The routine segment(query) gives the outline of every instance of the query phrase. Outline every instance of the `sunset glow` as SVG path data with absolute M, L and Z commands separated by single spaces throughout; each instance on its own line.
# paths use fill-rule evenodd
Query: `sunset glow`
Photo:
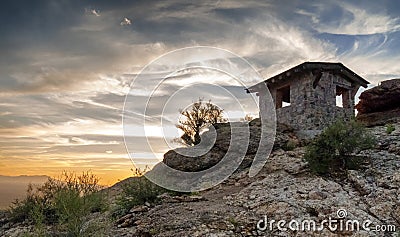
M 131 1 L 127 6 L 118 1 L 25 1 L 25 5 L 9 3 L 14 12 L 1 8 L 0 48 L 2 53 L 0 64 L 0 175 L 46 175 L 56 177 L 64 170 L 79 172 L 90 170 L 100 177 L 102 185 L 111 185 L 119 180 L 129 177 L 134 166 L 124 144 L 122 118 L 125 96 L 130 92 L 139 106 L 147 103 L 146 95 L 152 92 L 147 85 L 159 75 L 146 75 L 148 82 L 131 85 L 138 73 L 151 61 L 168 52 L 185 47 L 205 45 L 226 49 L 244 58 L 266 78 L 306 61 L 320 61 L 341 62 L 375 85 L 383 80 L 400 77 L 399 56 L 400 40 L 400 8 L 395 0 L 387 4 L 371 1 L 361 7 L 351 2 L 328 1 L 323 4 L 318 1 L 278 1 L 266 3 L 262 1 L 199 1 L 183 4 L 176 1 Z M 169 79 L 157 92 L 158 98 L 173 94 L 176 86 L 189 85 L 187 89 L 170 101 L 170 106 L 162 117 L 168 122 L 162 127 L 150 121 L 143 127 L 143 113 L 139 109 L 130 111 L 132 117 L 138 121 L 125 135 L 135 137 L 135 157 L 139 168 L 150 167 L 162 159 L 162 154 L 170 149 L 167 143 L 181 134 L 175 127 L 179 117 L 179 109 L 187 106 L 200 97 L 218 102 L 228 115 L 237 119 L 245 115 L 226 101 L 227 97 L 208 84 L 217 84 L 233 93 L 245 104 L 251 98 L 245 92 L 243 87 L 228 75 L 210 70 L 191 69 L 186 71 L 172 72 Z M 146 153 L 147 140 L 156 145 L 155 154 Z M 257 115 L 258 108 L 247 107 L 248 114 Z M 163 71 L 165 65 L 157 65 Z M 257 83 L 251 77 L 248 82 Z M 157 97 L 153 102 L 156 108 Z

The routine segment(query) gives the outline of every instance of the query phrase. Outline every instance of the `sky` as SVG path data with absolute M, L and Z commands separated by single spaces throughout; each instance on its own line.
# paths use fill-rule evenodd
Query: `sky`
M 290 0 L 268 1 L 128 1 L 122 0 L 108 1 L 102 0 L 90 1 L 78 0 L 39 1 L 2 1 L 0 15 L 0 175 L 44 175 L 57 176 L 64 170 L 79 172 L 89 170 L 98 175 L 104 184 L 111 184 L 130 175 L 133 165 L 124 144 L 122 118 L 125 98 L 128 92 L 138 108 L 132 108 L 133 118 L 130 136 L 134 139 L 133 148 L 137 166 L 154 165 L 168 149 L 168 140 L 179 135 L 174 126 L 180 116 L 178 110 L 184 108 L 200 97 L 218 102 L 227 114 L 238 117 L 242 116 L 228 99 L 229 95 L 217 92 L 221 85 L 245 106 L 248 113 L 257 113 L 257 108 L 251 105 L 251 97 L 227 75 L 214 70 L 192 69 L 169 74 L 170 83 L 163 84 L 153 102 L 153 107 L 159 109 L 157 101 L 185 87 L 182 93 L 173 99 L 164 115 L 170 123 L 163 128 L 169 131 L 166 140 L 159 125 L 150 123 L 145 126 L 140 119 L 143 115 L 142 107 L 146 104 L 146 87 L 158 74 L 145 75 L 144 80 L 132 82 L 146 65 L 166 53 L 186 47 L 209 46 L 225 49 L 247 60 L 265 79 L 305 61 L 341 62 L 375 86 L 382 80 L 400 77 L 400 68 L 397 63 L 400 58 L 400 4 L 397 0 L 367 1 L 302 1 Z M 148 141 L 155 145 L 154 155 L 143 148 Z M 248 83 L 258 83 L 250 77 Z

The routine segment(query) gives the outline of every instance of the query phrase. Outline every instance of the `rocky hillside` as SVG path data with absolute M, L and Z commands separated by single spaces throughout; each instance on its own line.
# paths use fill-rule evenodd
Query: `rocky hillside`
M 322 178 L 311 174 L 302 158 L 304 151 L 304 147 L 299 147 L 286 151 L 280 148 L 276 148 L 269 158 L 266 167 L 255 177 L 249 178 L 247 173 L 248 169 L 244 167 L 223 183 L 211 189 L 191 196 L 173 197 L 166 195 L 162 195 L 162 203 L 158 205 L 131 209 L 131 213 L 119 219 L 117 227 L 113 230 L 113 234 L 120 236 L 396 236 L 396 233 L 367 231 L 333 231 L 326 228 L 320 232 L 304 231 L 279 231 L 276 225 L 273 230 L 257 231 L 257 223 L 266 216 L 272 220 L 284 220 L 288 222 L 292 220 L 314 220 L 317 224 L 330 218 L 337 219 L 337 210 L 346 210 L 348 219 L 361 221 L 368 220 L 372 221 L 371 228 L 380 225 L 395 226 L 400 230 L 400 124 L 396 122 L 394 131 L 389 135 L 386 130 L 386 126 L 378 126 L 369 129 L 379 141 L 375 149 L 364 151 L 360 155 L 368 157 L 368 164 L 363 171 L 350 170 L 346 178 L 338 179 Z
M 132 208 L 130 213 L 111 222 L 105 214 L 94 214 L 87 219 L 88 222 L 106 223 L 109 225 L 108 236 L 294 236 L 397 236 L 395 232 L 332 230 L 326 227 L 322 231 L 279 230 L 275 222 L 270 229 L 263 230 L 263 223 L 259 220 L 283 220 L 287 222 L 294 220 L 300 223 L 304 220 L 314 221 L 318 223 L 331 219 L 339 221 L 337 210 L 347 211 L 346 220 L 357 220 L 361 222 L 368 220 L 372 223 L 369 227 L 373 229 L 377 226 L 395 227 L 400 230 L 400 123 L 394 123 L 394 130 L 389 134 L 386 126 L 377 126 L 369 128 L 378 141 L 376 148 L 357 154 L 368 157 L 366 167 L 361 170 L 350 170 L 346 176 L 339 179 L 318 177 L 310 173 L 306 164 L 302 158 L 305 150 L 301 143 L 290 130 L 280 128 L 277 143 L 263 170 L 255 177 L 249 179 L 248 172 L 249 162 L 245 163 L 228 179 L 214 188 L 198 193 L 180 196 L 161 195 L 159 204 L 149 204 Z M 5 223 L 3 218 L 1 236 L 16 236 L 32 227 Z M 253 131 L 257 131 L 259 124 L 255 121 L 251 125 Z M 173 159 L 176 155 L 166 155 L 165 159 Z M 113 193 L 118 193 L 117 186 L 113 188 Z M 186 169 L 184 165 L 180 164 L 180 169 Z M 247 156 L 253 155 L 251 150 Z

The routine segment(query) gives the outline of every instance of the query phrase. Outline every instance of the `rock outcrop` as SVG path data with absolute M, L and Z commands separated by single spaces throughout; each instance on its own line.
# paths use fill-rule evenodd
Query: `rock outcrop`
M 217 131 L 217 135 L 214 146 L 204 155 L 193 157 L 183 155 L 179 153 L 179 150 L 186 149 L 186 150 L 194 148 L 179 148 L 176 150 L 171 150 L 164 154 L 163 162 L 172 168 L 183 171 L 190 172 L 194 172 L 207 169 L 215 165 L 222 159 L 229 149 L 231 140 L 231 128 L 229 123 L 223 123 L 214 125 Z M 259 119 L 255 119 L 248 124 L 248 126 L 250 133 L 249 140 L 244 138 L 239 140 L 240 143 L 248 143 L 247 151 L 243 161 L 238 169 L 242 170 L 250 166 L 259 146 L 261 133 L 261 123 Z M 283 124 L 278 124 L 276 128 L 276 134 L 272 150 L 282 149 L 287 150 L 293 149 L 301 143 L 301 142 L 294 133 L 293 129 Z M 202 140 L 208 141 L 213 140 L 208 138 L 208 134 L 206 133 L 202 135 Z M 247 126 L 247 122 L 242 122 L 240 123 L 235 123 L 234 126 Z
M 380 85 L 365 91 L 360 95 L 360 102 L 356 106 L 358 112 L 357 119 L 368 126 L 381 125 L 393 122 L 400 121 L 400 79 L 391 79 L 393 80 L 382 81 Z

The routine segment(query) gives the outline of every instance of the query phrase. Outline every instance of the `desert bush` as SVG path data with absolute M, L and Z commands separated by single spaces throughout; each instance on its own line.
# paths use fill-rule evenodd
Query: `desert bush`
M 297 144 L 294 140 L 290 139 L 284 144 L 285 145 L 281 148 L 286 151 L 290 151 L 294 150 L 297 146 Z
M 169 191 L 155 184 L 146 178 L 144 175 L 145 170 L 143 171 L 137 168 L 132 171 L 134 172 L 133 176 L 122 185 L 122 192 L 121 196 L 119 196 L 117 200 L 118 208 L 114 211 L 114 215 L 119 215 L 124 214 L 132 208 L 132 207 L 145 204 L 146 202 L 151 203 L 156 203 L 158 200 L 158 196 L 163 193 L 167 192 Z
M 331 174 L 339 171 L 343 171 L 349 169 L 357 169 L 364 159 L 354 156 L 354 153 L 370 148 L 374 145 L 375 141 L 372 135 L 360 124 L 353 120 L 346 122 L 340 120 L 328 127 L 307 146 L 304 158 L 308 161 L 311 171 L 318 174 Z
M 386 133 L 389 134 L 391 134 L 394 130 L 395 132 L 395 126 L 392 124 L 388 124 L 386 127 Z
M 21 201 L 16 201 L 11 207 L 10 212 L 12 221 L 17 222 L 27 221 L 34 225 L 37 230 L 41 232 L 44 224 L 56 224 L 60 231 L 68 233 L 68 236 L 82 236 L 81 229 L 83 223 L 84 217 L 91 213 L 106 210 L 107 206 L 105 194 L 100 191 L 101 187 L 98 183 L 98 178 L 89 172 L 85 172 L 78 176 L 74 173 L 63 172 L 62 177 L 58 179 L 49 178 L 43 185 L 35 189 L 31 186 L 28 187 L 27 196 Z

